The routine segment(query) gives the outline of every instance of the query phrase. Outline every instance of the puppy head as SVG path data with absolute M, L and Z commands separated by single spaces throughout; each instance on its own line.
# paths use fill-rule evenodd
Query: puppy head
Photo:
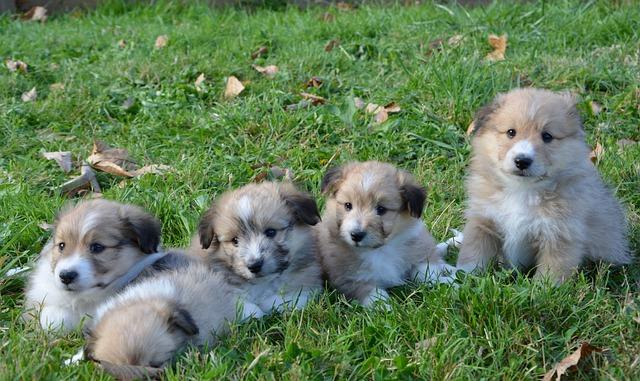
M 160 241 L 160 224 L 155 218 L 138 207 L 105 200 L 94 200 L 84 202 L 59 214 L 55 222 L 51 249 L 44 255 L 49 255 L 52 273 L 59 288 L 72 292 L 80 292 L 97 287 L 105 287 L 125 273 L 146 254 L 156 252 Z
M 371 161 L 360 163 L 353 163 L 329 170 L 322 181 L 321 191 L 328 196 L 327 209 L 335 218 L 339 236 L 344 242 L 353 247 L 376 248 L 384 245 L 387 240 L 402 230 L 409 223 L 421 216 L 426 197 L 426 190 L 417 183 L 411 174 L 386 163 Z
M 199 330 L 189 312 L 181 308 L 174 302 L 169 299 L 159 297 L 147 299 L 138 299 L 113 306 L 108 310 L 104 312 L 94 328 L 85 331 L 87 342 L 85 349 L 85 357 L 103 364 L 108 364 L 112 367 L 130 366 L 160 368 L 172 360 L 175 354 L 185 346 L 191 338 L 198 334 Z
M 575 99 L 570 94 L 560 94 L 545 90 L 533 89 L 517 89 L 508 93 L 500 95 L 490 104 L 478 112 L 473 123 L 473 147 L 476 160 L 488 160 L 490 166 L 496 169 L 500 176 L 509 180 L 529 182 L 556 177 L 583 165 L 588 162 L 588 149 L 584 141 L 584 133 L 575 104 Z
M 314 225 L 320 221 L 317 205 L 311 195 L 299 191 L 289 183 L 262 182 L 258 184 L 250 184 L 236 190 L 223 194 L 203 216 L 199 226 L 199 236 L 202 247 L 224 261 L 239 275 L 247 279 L 270 275 L 284 270 L 295 253 L 310 239 L 310 225 Z

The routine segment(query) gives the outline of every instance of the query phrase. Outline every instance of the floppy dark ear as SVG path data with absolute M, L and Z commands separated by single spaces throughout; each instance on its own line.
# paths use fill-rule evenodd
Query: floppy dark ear
M 170 329 L 178 329 L 182 331 L 189 336 L 197 335 L 199 333 L 199 329 L 192 317 L 190 313 L 186 310 L 181 308 L 176 308 L 172 315 L 169 317 L 168 322 Z
M 292 211 L 299 222 L 302 222 L 308 225 L 315 225 L 321 220 L 318 208 L 313 196 L 307 193 L 299 191 L 295 189 L 290 189 L 281 191 L 281 196 L 287 205 Z
M 323 194 L 332 195 L 336 192 L 339 185 L 342 181 L 343 177 L 343 166 L 336 166 L 328 170 L 324 176 L 321 183 L 321 191 Z
M 416 218 L 420 218 L 426 201 L 426 191 L 424 187 L 417 183 L 412 175 L 405 171 L 400 171 L 399 175 L 400 191 L 406 210 L 408 210 L 411 216 Z
M 484 127 L 490 118 L 493 114 L 500 106 L 499 102 L 497 97 L 495 100 L 479 109 L 475 114 L 472 122 L 467 132 L 469 136 L 475 135 Z
M 132 240 L 136 243 L 140 250 L 146 254 L 154 253 L 158 251 L 158 247 L 160 243 L 161 233 L 161 225 L 157 218 L 137 207 L 126 205 L 123 209 L 123 216 L 124 224 Z
M 215 216 L 217 212 L 216 204 L 214 204 L 204 213 L 200 220 L 198 228 L 198 232 L 201 245 L 203 249 L 207 249 L 213 245 L 216 250 L 218 242 L 215 232 Z

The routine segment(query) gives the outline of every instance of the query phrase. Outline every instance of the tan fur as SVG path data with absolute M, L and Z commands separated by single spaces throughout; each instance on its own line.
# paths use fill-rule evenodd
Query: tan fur
M 311 196 L 298 190 L 290 183 L 263 182 L 259 184 L 250 184 L 220 196 L 201 219 L 198 236 L 192 242 L 191 252 L 209 260 L 213 269 L 227 274 L 230 280 L 244 289 L 249 300 L 259 305 L 267 313 L 288 303 L 297 307 L 304 306 L 311 294 L 321 289 L 321 271 L 317 258 L 315 238 L 310 227 L 319 221 L 319 214 L 315 202 Z M 260 270 L 255 273 L 250 270 L 251 265 L 262 262 Z M 266 232 L 271 229 L 276 232 L 274 237 L 268 237 Z
M 589 150 L 573 96 L 537 89 L 518 89 L 499 96 L 488 106 L 479 111 L 473 123 L 472 157 L 466 186 L 468 195 L 467 224 L 464 231 L 464 239 L 457 266 L 469 271 L 484 267 L 494 258 L 508 266 L 526 268 L 537 266 L 536 277 L 547 278 L 556 283 L 565 281 L 585 259 L 601 260 L 617 264 L 625 264 L 631 261 L 627 245 L 625 219 L 622 208 L 601 180 L 597 171 L 588 158 Z M 522 169 L 515 164 L 517 157 L 533 157 L 530 167 Z M 550 134 L 551 140 L 546 143 L 543 139 L 544 132 Z
M 435 242 L 420 219 L 425 199 L 425 191 L 410 174 L 386 163 L 370 161 L 361 163 L 355 162 L 330 170 L 324 177 L 322 189 L 328 198 L 322 222 L 317 228 L 321 250 L 322 266 L 332 286 L 350 298 L 366 305 L 377 299 L 386 299 L 385 289 L 402 284 L 416 277 L 424 279 L 438 279 L 441 270 L 450 270 L 435 251 Z M 360 242 L 355 242 L 351 235 L 354 231 L 367 233 Z
M 40 320 L 43 328 L 62 328 L 66 330 L 74 328 L 84 315 L 92 315 L 97 305 L 116 292 L 110 286 L 149 254 L 156 253 L 160 240 L 160 224 L 155 218 L 138 207 L 105 200 L 93 200 L 80 203 L 61 212 L 56 219 L 52 238 L 43 248 L 26 290 L 26 319 L 40 312 Z M 78 275 L 72 282 L 65 284 L 61 281 L 61 272 L 75 271 Z M 92 252 L 92 248 L 100 248 L 98 252 Z
M 198 346 L 215 344 L 218 336 L 228 331 L 228 322 L 233 321 L 240 306 L 240 290 L 228 284 L 222 275 L 213 273 L 203 264 L 193 263 L 186 267 L 161 273 L 156 277 L 147 279 L 130 287 L 120 295 L 112 299 L 99 308 L 94 326 L 87 333 L 87 345 L 84 353 L 92 360 L 118 366 L 128 365 L 159 368 L 164 366 L 181 350 L 189 344 Z M 245 312 L 248 317 L 252 308 L 248 307 Z

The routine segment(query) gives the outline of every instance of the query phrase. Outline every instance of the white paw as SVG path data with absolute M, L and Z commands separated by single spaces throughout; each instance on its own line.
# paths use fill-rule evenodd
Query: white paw
M 245 301 L 241 306 L 242 310 L 241 317 L 241 321 L 245 321 L 249 319 L 254 318 L 259 319 L 265 316 L 264 311 L 257 305 L 253 303 Z
M 68 366 L 76 364 L 81 361 L 84 360 L 84 350 L 82 347 L 74 356 L 69 359 L 63 361 L 63 365 Z
M 450 284 L 455 281 L 457 268 L 445 263 L 434 264 L 425 263 L 418 265 L 414 274 L 414 281 L 424 283 L 441 283 Z
M 364 306 L 369 308 L 378 305 L 382 307 L 387 310 L 391 309 L 388 301 L 389 295 L 386 290 L 379 288 L 375 288 L 362 300 L 361 304 Z
M 454 236 L 448 239 L 444 242 L 438 243 L 436 246 L 436 253 L 441 257 L 446 255 L 448 248 L 460 248 L 463 242 L 464 237 L 462 232 L 455 229 L 450 229 Z

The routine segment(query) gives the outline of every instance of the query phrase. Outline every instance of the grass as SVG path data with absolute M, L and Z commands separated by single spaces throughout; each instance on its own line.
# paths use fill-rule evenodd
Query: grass
M 52 17 L 43 25 L 0 17 L 0 59 L 16 58 L 29 64 L 28 74 L 0 71 L 0 273 L 33 260 L 49 236 L 37 224 L 52 220 L 56 210 L 68 201 L 55 190 L 70 177 L 40 155 L 43 151 L 71 150 L 78 159 L 88 156 L 94 137 L 127 149 L 142 163 L 170 164 L 176 171 L 163 177 L 150 175 L 127 181 L 100 173 L 99 178 L 107 198 L 144 205 L 162 220 L 165 246 L 186 246 L 200 216 L 213 196 L 253 180 L 273 164 L 292 169 L 300 185 L 319 196 L 320 178 L 328 167 L 352 159 L 385 159 L 410 170 L 430 189 L 424 220 L 438 240 L 446 239 L 449 227 L 462 227 L 464 202 L 463 173 L 470 154 L 465 132 L 475 110 L 499 92 L 526 85 L 578 92 L 590 144 L 601 143 L 605 151 L 596 165 L 627 208 L 633 250 L 640 248 L 640 145 L 618 148 L 618 139 L 640 140 L 640 44 L 640 9 L 631 2 L 537 2 L 469 8 L 436 5 L 369 7 L 344 12 L 333 8 L 218 10 L 161 2 L 153 7 L 131 6 L 115 0 L 95 11 Z M 290 312 L 236 327 L 218 347 L 185 353 L 167 375 L 167 379 L 537 379 L 585 340 L 609 351 L 591 356 L 572 377 L 576 379 L 640 379 L 640 326 L 639 265 L 622 268 L 589 267 L 560 288 L 548 288 L 505 272 L 465 278 L 460 287 L 408 287 L 394 291 L 391 311 L 364 310 L 329 292 L 302 311 Z M 1 277 L 0 282 L 0 379 L 46 379 L 109 378 L 89 363 L 63 368 L 61 361 L 71 356 L 83 343 L 80 332 L 56 339 L 19 320 L 25 279 Z M 373 124 L 373 117 L 353 108 L 354 95 L 378 104 L 396 101 L 403 109 L 381 125 Z M 327 105 L 288 112 L 283 107 L 299 101 L 304 82 L 314 75 L 324 79 L 321 89 L 306 89 L 328 99 Z M 486 41 L 489 33 L 509 34 L 506 61 L 488 64 L 483 58 L 490 49 Z M 225 78 L 230 74 L 250 83 L 237 99 L 223 100 Z M 426 55 L 429 41 L 461 34 L 462 43 Z M 252 69 L 251 64 L 277 64 L 281 72 L 270 81 Z M 19 96 L 35 86 L 38 100 L 24 104 Z M 262 44 L 270 49 L 266 56 L 252 61 L 250 53 Z M 161 34 L 169 35 L 168 47 L 154 50 L 154 39 Z M 208 78 L 201 93 L 193 83 L 201 72 Z M 342 44 L 329 53 L 322 47 L 334 38 Z M 604 111 L 594 115 L 589 102 L 600 102 Z M 64 83 L 64 91 L 49 90 L 52 83 Z M 321 20 L 326 10 L 336 17 L 332 22 Z M 126 48 L 116 46 L 119 39 L 127 40 Z

